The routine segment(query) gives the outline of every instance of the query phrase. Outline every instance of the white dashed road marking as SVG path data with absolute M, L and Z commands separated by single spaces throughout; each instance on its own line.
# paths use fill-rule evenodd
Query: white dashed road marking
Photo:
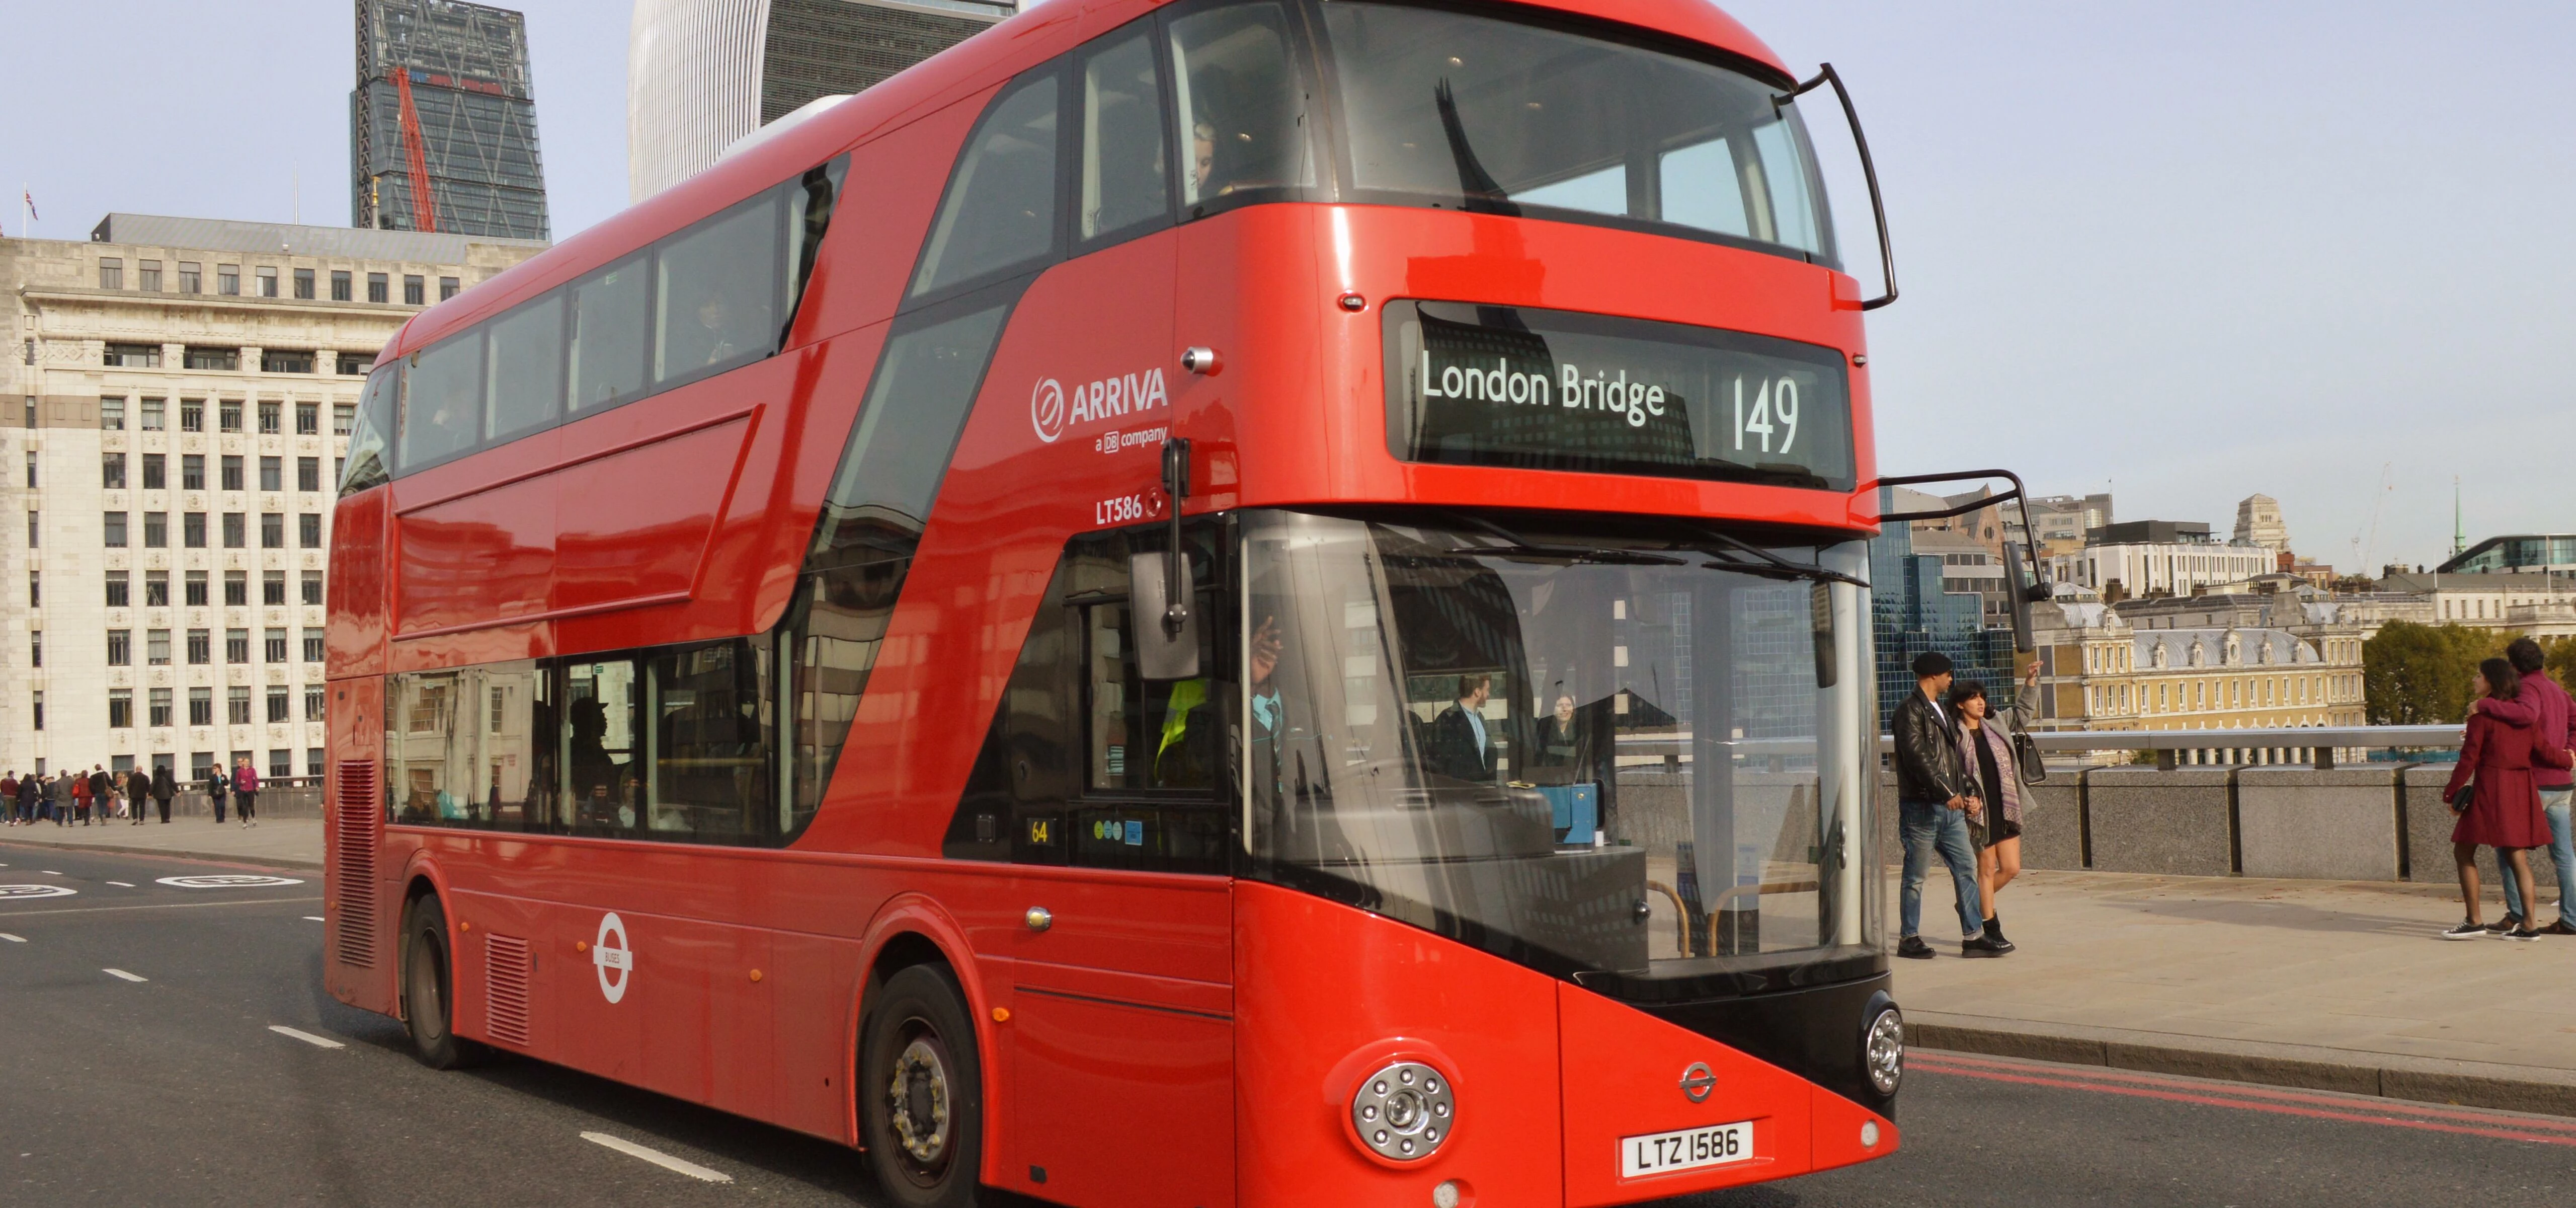
M 0 933 L 0 941 L 16 943 L 23 943 L 27 942 L 21 937 L 13 934 L 5 933 Z
M 117 881 L 107 881 L 103 883 L 110 885 L 128 888 L 132 888 L 137 887 L 132 883 Z
M 110 968 L 103 968 L 102 972 L 129 982 L 140 983 L 148 981 L 147 978 L 120 969 Z
M 310 921 L 323 922 L 327 920 L 322 916 L 303 916 L 306 921 Z
M 57 876 L 65 875 L 55 870 L 39 870 L 42 875 Z
M 347 1047 L 341 1042 L 283 1025 L 270 1025 L 270 1031 L 326 1049 L 339 1049 Z
M 728 1183 L 733 1181 L 731 1176 L 626 1140 L 603 1133 L 586 1131 L 580 1134 L 584 1139 L 702 1181 Z

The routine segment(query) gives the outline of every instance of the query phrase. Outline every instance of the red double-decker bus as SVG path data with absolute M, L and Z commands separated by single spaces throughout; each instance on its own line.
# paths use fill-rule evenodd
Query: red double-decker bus
M 389 346 L 367 385 L 332 537 L 328 988 L 344 1002 L 400 1017 L 429 1064 L 517 1052 L 862 1148 L 897 1203 L 965 1206 L 990 1186 L 1072 1205 L 1614 1204 L 1787 1176 L 1890 1154 L 1902 1047 L 1880 928 L 1868 556 L 1877 516 L 1859 281 L 1842 270 L 1794 74 L 1746 30 L 1699 0 L 1057 0 L 733 153 L 712 169 L 417 317 Z

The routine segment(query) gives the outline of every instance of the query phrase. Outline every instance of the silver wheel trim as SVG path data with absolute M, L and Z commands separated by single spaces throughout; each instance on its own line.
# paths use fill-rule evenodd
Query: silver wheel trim
M 1901 1017 L 1895 1009 L 1889 1008 L 1881 1012 L 1873 1021 L 1867 1037 L 1865 1051 L 1865 1067 L 1873 1088 L 1883 1095 L 1893 1095 L 1902 1079 L 1904 1056 L 1904 1044 Z
M 925 1167 L 935 1167 L 945 1154 L 949 1138 L 951 1115 L 947 1070 L 941 1056 L 929 1038 L 916 1035 L 896 1058 L 888 1092 L 889 1124 L 899 1144 L 914 1162 Z M 911 1109 L 911 1096 L 916 1078 L 925 1081 L 930 1113 L 928 1130 L 920 1131 Z

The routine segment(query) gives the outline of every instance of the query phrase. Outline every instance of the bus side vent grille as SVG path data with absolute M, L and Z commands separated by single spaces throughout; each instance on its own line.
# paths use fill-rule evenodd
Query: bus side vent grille
M 377 798 L 377 767 L 373 761 L 351 760 L 339 764 L 336 838 L 337 876 L 333 920 L 339 960 L 347 966 L 364 969 L 376 966 L 377 898 L 376 872 L 382 813 Z
M 530 949 L 527 939 L 491 934 L 486 936 L 487 1033 L 490 1040 L 526 1049 L 530 1042 Z

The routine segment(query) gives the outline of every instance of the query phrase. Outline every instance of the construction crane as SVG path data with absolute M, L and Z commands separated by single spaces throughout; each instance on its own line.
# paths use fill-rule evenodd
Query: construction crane
M 399 126 L 411 182 L 410 197 L 415 230 L 425 232 L 438 231 L 426 161 L 424 141 L 411 87 L 410 70 L 396 67 L 391 73 L 396 84 L 399 101 Z
M 2386 498 L 2393 490 L 2393 461 L 2384 463 L 2382 474 L 2376 491 L 2366 537 L 2357 534 L 2354 540 L 2358 564 L 2354 574 L 2376 578 L 2374 567 L 2369 563 L 2375 551 L 2376 535 Z

